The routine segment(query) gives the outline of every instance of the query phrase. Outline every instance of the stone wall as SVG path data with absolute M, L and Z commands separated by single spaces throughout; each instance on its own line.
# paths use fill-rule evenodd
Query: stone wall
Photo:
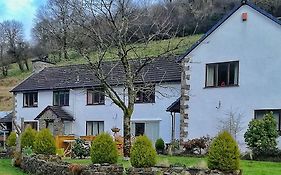
M 242 172 L 232 173 L 223 173 L 215 170 L 201 169 L 196 169 L 176 166 L 164 167 L 157 166 L 159 167 L 143 168 L 130 168 L 125 171 L 122 165 L 98 164 L 84 165 L 72 164 L 62 161 L 55 156 L 46 158 L 45 156 L 39 155 L 29 157 L 23 157 L 21 163 L 21 169 L 26 172 L 30 174 L 39 175 L 121 175 L 125 174 L 130 175 L 242 175 Z
M 53 161 L 49 161 L 45 160 L 44 156 L 39 155 L 37 156 L 27 157 L 23 157 L 21 163 L 21 169 L 25 172 L 36 175 L 97 175 L 95 174 L 102 175 L 110 174 L 113 175 L 123 175 L 123 171 L 124 171 L 123 167 L 119 165 L 99 164 L 90 165 L 86 166 L 75 164 L 71 164 L 66 162 L 60 161 L 57 159 L 53 159 Z
M 129 168 L 127 172 L 128 175 L 242 175 L 242 172 L 230 173 L 224 173 L 216 170 L 200 169 L 191 168 L 179 167 L 153 167 L 149 168 Z

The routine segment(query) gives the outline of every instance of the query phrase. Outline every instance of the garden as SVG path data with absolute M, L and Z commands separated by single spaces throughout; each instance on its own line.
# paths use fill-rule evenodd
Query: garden
M 281 153 L 277 146 L 276 140 L 279 135 L 276 129 L 276 122 L 271 112 L 260 120 L 253 120 L 249 123 L 249 127 L 244 136 L 250 150 L 250 152 L 241 154 L 235 140 L 229 132 L 225 131 L 220 132 L 215 138 L 204 137 L 190 140 L 183 145 L 183 151 L 178 155 L 179 145 L 173 144 L 167 149 L 162 139 L 158 139 L 154 146 L 146 136 L 140 136 L 135 139 L 131 149 L 130 160 L 125 160 L 118 152 L 116 143 L 109 134 L 103 133 L 97 136 L 90 145 L 90 147 L 86 146 L 83 140 L 77 139 L 73 148 L 73 154 L 69 157 L 64 156 L 62 151 L 56 148 L 55 140 L 51 133 L 48 129 L 44 129 L 38 132 L 29 127 L 22 133 L 20 139 L 18 138 L 16 133 L 12 132 L 8 138 L 7 143 L 8 149 L 6 158 L 0 160 L 0 174 L 14 175 L 21 174 L 82 174 L 134 174 L 210 174 L 214 175 L 235 174 L 243 174 L 250 175 L 254 174 L 265 175 L 276 175 L 281 173 Z M 20 151 L 16 148 L 17 140 L 20 140 L 21 146 Z M 3 156 L 4 151 L 1 151 L 1 156 Z

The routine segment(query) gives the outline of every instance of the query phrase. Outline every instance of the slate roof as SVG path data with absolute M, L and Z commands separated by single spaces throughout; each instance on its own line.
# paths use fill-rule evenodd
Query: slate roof
M 179 62 L 181 61 L 191 52 L 198 46 L 199 46 L 201 42 L 202 42 L 212 33 L 220 26 L 230 17 L 241 7 L 245 5 L 247 5 L 249 6 L 266 17 L 278 24 L 281 25 L 281 21 L 279 20 L 275 17 L 270 14 L 257 6 L 253 3 L 246 0 L 242 0 L 241 2 L 242 3 L 238 5 L 227 14 L 216 24 L 206 33 L 196 42 L 180 57 L 177 60 L 177 62 Z
M 58 106 L 48 106 L 33 120 L 38 120 L 46 111 L 51 110 L 57 117 L 63 119 L 61 120 L 73 121 L 74 119 L 72 115 L 65 111 L 62 107 Z
M 0 118 L 0 123 L 8 123 L 12 122 L 12 116 L 13 118 L 12 113 L 9 113 L 9 114 L 5 116 L 2 118 Z
M 12 92 L 43 90 L 63 89 L 72 88 L 82 88 L 100 86 L 99 80 L 95 77 L 93 72 L 90 68 L 88 64 L 83 64 L 79 65 L 75 65 L 54 67 L 49 67 L 44 69 L 38 73 L 32 75 L 17 86 L 10 91 Z M 181 69 L 179 64 L 175 62 L 175 57 L 167 57 L 165 58 L 157 58 L 150 64 L 146 66 L 138 79 L 135 83 L 150 82 L 180 82 L 181 78 Z M 124 72 L 122 66 L 120 62 L 114 61 L 107 61 L 102 64 L 102 69 L 105 74 L 108 74 L 107 82 L 113 85 L 121 85 L 124 81 Z M 137 68 L 140 63 L 140 59 L 131 64 L 136 66 Z
M 180 98 L 179 98 L 169 106 L 166 110 L 167 112 L 171 112 L 180 113 Z

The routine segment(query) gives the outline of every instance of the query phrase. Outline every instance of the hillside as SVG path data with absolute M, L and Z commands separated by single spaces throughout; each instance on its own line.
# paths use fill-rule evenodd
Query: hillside
M 12 110 L 12 103 L 13 105 L 12 99 L 12 95 L 9 91 L 15 86 L 26 78 L 30 75 L 31 75 L 31 71 L 21 73 L 16 65 L 11 65 L 8 76 L 3 78 L 1 74 L 0 77 L 0 111 Z M 137 51 L 139 55 L 152 56 L 156 56 L 161 53 L 163 52 L 164 47 L 168 45 L 168 44 L 172 47 L 176 47 L 174 46 L 179 45 L 177 49 L 173 51 L 173 54 L 178 55 L 182 54 L 194 43 L 199 39 L 201 35 L 193 35 L 195 36 L 190 36 L 159 41 L 152 42 L 147 46 L 149 46 L 147 49 L 143 50 L 141 49 L 137 50 Z M 79 64 L 86 63 L 86 60 L 80 57 L 76 54 L 74 53 L 70 53 L 70 60 L 64 60 L 57 63 L 57 65 L 64 65 Z M 112 57 L 112 55 L 108 54 L 105 56 L 109 59 L 113 58 Z M 140 48 L 142 48 L 140 43 L 140 45 L 136 45 L 136 47 L 140 46 Z M 112 49 L 113 51 L 114 53 L 114 49 Z

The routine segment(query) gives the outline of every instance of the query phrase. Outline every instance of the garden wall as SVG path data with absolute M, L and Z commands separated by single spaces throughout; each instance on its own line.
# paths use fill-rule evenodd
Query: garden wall
M 86 166 L 79 165 L 75 164 L 71 164 L 57 159 L 51 158 L 54 161 L 47 161 L 43 156 L 37 155 L 38 156 L 26 157 L 22 157 L 21 167 L 24 171 L 30 174 L 39 175 L 98 175 L 124 175 L 124 169 L 121 165 L 98 164 L 94 164 Z M 163 175 L 161 174 L 170 175 L 233 175 L 235 174 L 229 173 L 230 174 L 225 174 L 221 172 L 213 170 L 208 170 L 196 169 L 181 167 L 153 167 L 151 168 L 130 168 L 126 171 L 128 175 Z M 240 172 L 235 175 L 241 174 Z

